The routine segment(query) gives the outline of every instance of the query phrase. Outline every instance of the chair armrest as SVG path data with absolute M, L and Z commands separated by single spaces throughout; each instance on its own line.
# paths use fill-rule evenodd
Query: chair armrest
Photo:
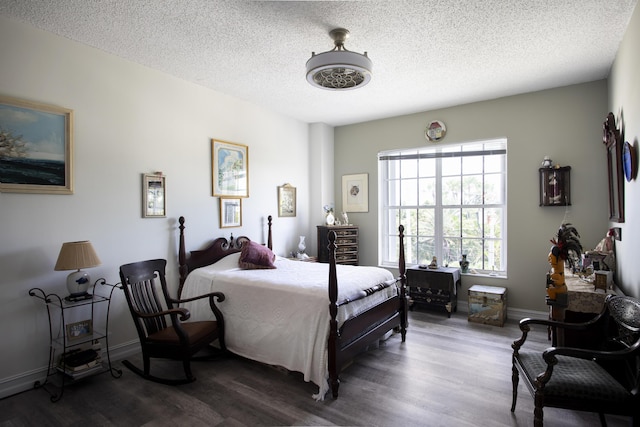
M 598 316 L 586 322 L 576 323 L 570 323 L 559 321 L 552 320 L 548 319 L 541 319 L 525 318 L 520 321 L 519 325 L 521 330 L 523 330 L 523 326 L 528 325 L 540 325 L 549 327 L 553 327 L 572 330 L 585 330 L 592 326 L 599 318 Z
M 190 312 L 185 308 L 180 307 L 178 308 L 173 308 L 165 310 L 151 314 L 143 313 L 135 311 L 137 316 L 144 318 L 152 318 L 166 316 L 166 315 L 173 316 L 179 316 L 179 320 L 182 321 L 188 320 L 190 317 Z
M 538 325 L 555 328 L 558 328 L 566 330 L 586 330 L 593 326 L 600 318 L 601 314 L 586 322 L 578 323 L 569 323 L 547 319 L 525 318 L 519 321 L 519 325 L 522 335 L 520 338 L 512 343 L 512 348 L 517 352 L 524 343 L 531 328 L 531 325 Z
M 216 297 L 218 302 L 221 302 L 225 300 L 225 295 L 221 292 L 211 292 L 213 293 L 209 293 L 189 298 L 181 299 L 171 299 L 172 304 L 173 303 L 181 303 L 193 301 L 205 298 L 211 298 Z
M 550 347 L 543 352 L 543 358 L 547 364 L 555 364 L 557 361 L 556 356 L 565 356 L 589 360 L 595 359 L 600 360 L 616 360 L 625 358 L 636 350 L 635 348 L 625 348 L 620 350 L 608 351 L 593 350 L 568 347 Z

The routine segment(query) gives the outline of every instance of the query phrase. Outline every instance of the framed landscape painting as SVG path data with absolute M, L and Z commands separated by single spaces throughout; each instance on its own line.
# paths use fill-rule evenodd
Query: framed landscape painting
M 215 197 L 222 197 L 226 196 L 237 197 L 249 197 L 248 187 L 249 183 L 248 168 L 248 146 L 230 142 L 212 139 L 212 195 Z
M 55 194 L 73 194 L 73 111 L 65 108 L 0 96 L 0 192 Z

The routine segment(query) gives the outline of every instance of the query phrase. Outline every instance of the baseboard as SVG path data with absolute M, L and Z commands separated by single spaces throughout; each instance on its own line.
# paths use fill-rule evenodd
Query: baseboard
M 0 399 L 2 399 L 26 391 L 33 389 L 34 383 L 45 379 L 47 372 L 47 366 L 27 372 L 0 380 Z M 113 362 L 121 360 L 140 352 L 140 344 L 138 339 L 111 347 L 109 352 L 111 361 Z

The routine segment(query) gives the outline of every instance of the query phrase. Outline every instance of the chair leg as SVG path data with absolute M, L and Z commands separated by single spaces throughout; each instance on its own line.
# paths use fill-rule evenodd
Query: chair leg
M 190 363 L 190 358 L 188 357 L 184 359 L 183 360 L 183 365 L 186 377 L 189 382 L 195 381 L 195 378 L 192 373 Z
M 598 413 L 601 424 L 602 427 L 607 427 L 607 424 L 606 419 L 604 413 L 600 412 L 601 413 Z
M 519 374 L 518 370 L 515 365 L 512 365 L 512 384 L 513 388 L 512 395 L 512 401 L 511 412 L 514 412 L 515 410 L 517 398 L 517 390 L 519 382 Z
M 543 395 L 536 391 L 534 398 L 534 427 L 543 427 Z

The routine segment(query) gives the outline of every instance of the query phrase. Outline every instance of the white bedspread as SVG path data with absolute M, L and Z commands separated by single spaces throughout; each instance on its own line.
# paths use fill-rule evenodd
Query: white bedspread
M 329 331 L 328 264 L 294 261 L 279 257 L 275 261 L 276 269 L 252 270 L 241 270 L 238 266 L 239 254 L 231 254 L 213 265 L 197 269 L 188 275 L 182 293 L 183 299 L 214 291 L 222 291 L 227 299 L 218 304 L 224 316 L 226 344 L 229 350 L 244 357 L 264 363 L 281 366 L 304 374 L 305 381 L 311 381 L 319 386 L 319 393 L 313 397 L 321 401 L 328 390 L 327 348 Z M 373 267 L 337 265 L 339 300 L 353 299 L 365 289 L 393 279 L 393 275 L 385 269 Z M 366 298 L 341 306 L 338 312 L 339 323 L 396 294 L 397 286 L 391 286 Z M 191 321 L 213 318 L 207 299 L 183 305 L 191 312 Z

